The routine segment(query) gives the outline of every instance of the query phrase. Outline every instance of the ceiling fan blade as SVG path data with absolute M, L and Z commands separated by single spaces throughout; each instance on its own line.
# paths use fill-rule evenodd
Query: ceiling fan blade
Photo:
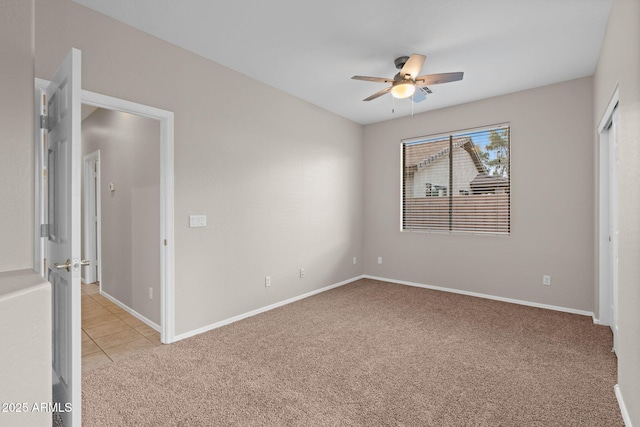
M 421 87 L 423 86 L 439 84 L 451 82 L 458 81 L 463 79 L 463 72 L 453 72 L 449 73 L 444 73 L 425 75 L 416 77 L 416 86 Z
M 419 73 L 426 59 L 426 56 L 418 54 L 412 54 L 401 69 L 400 74 L 401 76 L 410 75 L 413 80 Z
M 379 91 L 365 99 L 362 101 L 369 101 L 377 98 L 391 91 L 391 86 L 388 87 Z
M 352 79 L 359 80 L 375 82 L 384 83 L 392 83 L 394 79 L 383 78 L 379 77 L 359 76 L 353 76 Z

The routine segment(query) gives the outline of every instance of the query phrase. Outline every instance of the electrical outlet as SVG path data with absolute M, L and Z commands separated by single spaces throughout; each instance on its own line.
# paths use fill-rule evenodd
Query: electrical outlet
M 305 270 L 304 268 L 300 268 L 300 278 L 304 278 L 305 276 Z
M 153 298 L 153 288 L 151 287 L 149 287 L 148 290 L 149 299 L 152 300 Z
M 270 276 L 266 276 L 265 279 L 265 287 L 270 287 L 271 285 L 271 278 Z
M 548 275 L 543 275 L 543 285 L 550 286 L 551 284 L 551 277 Z
M 382 257 L 378 257 L 377 262 L 378 264 L 382 264 Z
M 353 257 L 353 264 L 356 265 L 357 263 L 357 257 Z

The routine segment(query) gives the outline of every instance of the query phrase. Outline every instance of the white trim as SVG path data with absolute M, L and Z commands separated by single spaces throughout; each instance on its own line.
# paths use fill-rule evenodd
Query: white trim
M 128 306 L 107 293 L 101 290 L 100 289 L 100 294 L 130 314 L 143 322 L 152 328 L 161 333 L 161 326 L 150 320 L 144 316 L 140 314 Z
M 163 267 L 161 271 L 161 322 L 162 326 L 161 337 L 161 342 L 170 343 L 175 341 L 175 294 L 174 290 L 175 276 L 174 202 L 174 112 L 167 112 L 167 116 L 160 120 L 161 146 L 161 191 L 160 195 L 161 211 L 160 215 L 161 227 L 161 245 L 165 249 L 161 251 L 161 263 Z
M 534 307 L 575 314 L 594 317 L 594 313 L 589 311 L 579 310 L 575 309 L 544 304 L 496 296 L 474 292 L 436 286 L 392 279 L 373 276 L 368 275 L 364 275 L 363 278 L 376 280 L 398 284 L 434 290 L 459 294 L 481 298 Z
M 181 334 L 175 336 L 175 341 L 177 341 L 197 335 L 242 320 L 283 306 L 312 296 L 324 292 L 353 282 L 363 278 L 366 276 L 359 276 L 310 292 L 276 303 L 242 314 L 199 328 L 185 333 Z
M 43 109 L 42 98 L 46 90 L 46 86 L 42 87 L 37 84 L 34 90 L 35 97 L 34 102 L 34 180 L 35 187 L 34 195 L 34 270 L 39 273 L 42 277 L 46 276 L 44 265 L 45 255 L 45 245 L 44 238 L 41 237 L 41 224 L 45 224 L 45 219 L 43 197 L 44 197 L 43 190 L 44 153 L 43 140 L 43 131 L 40 127 L 40 117 L 43 113 Z
M 612 203 L 616 204 L 615 196 L 610 189 L 617 184 L 611 178 L 611 145 L 615 140 L 615 136 L 607 129 L 614 120 L 614 112 L 619 103 L 619 91 L 618 82 L 616 82 L 612 95 L 605 111 L 599 123 L 596 143 L 597 189 L 598 187 L 596 207 L 598 216 L 596 224 L 597 258 L 598 312 L 599 324 L 611 327 L 614 334 L 614 351 L 617 347 L 616 320 L 617 302 L 614 288 L 617 277 L 617 272 L 610 259 L 618 244 L 617 237 L 613 235 L 614 241 L 610 241 L 610 231 L 612 224 L 615 225 L 616 212 L 611 212 Z
M 615 394 L 621 411 L 622 417 L 626 427 L 633 427 L 632 424 L 631 419 L 626 406 L 623 398 L 622 393 L 618 384 L 617 383 L 614 387 Z
M 598 172 L 597 177 L 597 183 L 598 193 L 596 205 L 598 217 L 596 224 L 596 236 L 597 248 L 596 252 L 598 271 L 597 279 L 598 293 L 598 315 L 602 325 L 612 325 L 612 320 L 609 281 L 610 274 L 609 251 L 609 242 L 608 242 L 609 230 L 609 136 L 608 132 L 599 132 L 597 136 L 597 144 L 596 148 Z
M 616 82 L 612 96 L 606 109 L 598 126 L 598 133 L 602 133 L 608 125 L 611 120 L 612 115 L 615 108 L 619 102 L 619 91 L 618 82 Z
M 162 343 L 170 343 L 175 341 L 175 305 L 174 296 L 175 276 L 174 219 L 174 113 L 172 112 L 92 92 L 82 89 L 81 96 L 82 103 L 105 109 L 121 111 L 157 120 L 160 122 L 160 149 L 161 161 L 160 170 L 161 174 L 160 191 L 161 210 L 160 214 L 161 230 L 160 236 L 161 254 L 161 323 L 162 327 L 161 338 Z M 43 79 L 35 78 L 35 84 L 37 88 L 46 88 L 49 82 Z M 166 239 L 167 245 L 163 245 Z

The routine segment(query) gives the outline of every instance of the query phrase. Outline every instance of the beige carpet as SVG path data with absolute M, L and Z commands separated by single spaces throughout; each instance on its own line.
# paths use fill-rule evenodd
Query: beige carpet
M 594 325 L 588 317 L 369 280 L 362 280 L 239 322 L 96 369 L 83 377 L 83 426 L 559 426 L 624 426 L 612 387 L 616 384 L 616 358 L 610 351 L 613 342 L 609 328 Z

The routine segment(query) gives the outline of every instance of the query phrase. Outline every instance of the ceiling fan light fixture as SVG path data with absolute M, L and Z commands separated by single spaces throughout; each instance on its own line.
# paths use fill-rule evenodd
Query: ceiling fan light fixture
M 425 95 L 432 92 L 426 87 L 433 85 L 457 81 L 462 80 L 464 72 L 456 72 L 420 75 L 420 71 L 427 56 L 418 54 L 413 54 L 408 57 L 404 56 L 396 59 L 395 64 L 400 71 L 392 79 L 390 78 L 363 76 L 353 76 L 352 79 L 379 83 L 392 84 L 362 100 L 364 101 L 370 101 L 386 94 L 391 93 L 394 98 L 405 99 L 411 97 L 413 102 L 418 103 L 426 99 Z M 413 95 L 417 93 L 417 97 Z
M 412 82 L 408 81 L 406 82 L 401 82 L 394 84 L 391 89 L 391 93 L 394 98 L 402 99 L 410 97 L 414 94 L 415 90 L 415 86 Z

